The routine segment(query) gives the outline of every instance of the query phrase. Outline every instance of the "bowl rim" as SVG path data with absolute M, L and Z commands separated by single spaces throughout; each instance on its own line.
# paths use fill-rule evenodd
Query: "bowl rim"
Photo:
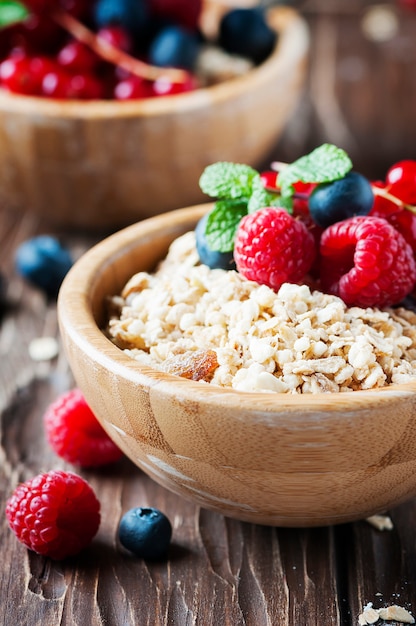
M 39 116 L 62 117 L 82 119 L 117 117 L 121 119 L 138 116 L 155 117 L 166 114 L 179 114 L 236 99 L 242 95 L 256 89 L 258 85 L 266 83 L 271 80 L 275 81 L 278 74 L 285 71 L 288 60 L 292 64 L 297 64 L 306 54 L 309 47 L 309 30 L 303 17 L 295 8 L 283 6 L 277 6 L 267 10 L 268 22 L 279 34 L 278 41 L 273 52 L 264 62 L 248 71 L 245 75 L 214 85 L 197 89 L 183 94 L 122 102 L 113 100 L 94 100 L 90 101 L 70 100 L 56 100 L 40 97 L 15 94 L 0 88 L 0 112 L 11 112 Z
M 141 364 L 112 343 L 97 323 L 92 310 L 90 293 L 99 282 L 100 277 L 112 261 L 130 253 L 144 239 L 151 237 L 165 229 L 170 229 L 171 240 L 193 227 L 198 219 L 211 207 L 211 202 L 180 209 L 149 218 L 126 227 L 110 235 L 87 250 L 74 264 L 64 279 L 58 295 L 57 310 L 61 335 L 67 335 L 78 350 L 84 351 L 92 361 L 118 375 L 150 388 L 157 386 L 159 392 L 194 402 L 218 406 L 238 406 L 243 410 L 271 413 L 282 410 L 298 410 L 301 406 L 304 413 L 322 410 L 330 413 L 341 412 L 345 415 L 350 411 L 361 407 L 364 411 L 373 409 L 375 404 L 381 402 L 395 402 L 401 397 L 411 398 L 416 392 L 416 382 L 393 384 L 375 389 L 338 393 L 294 394 L 270 392 L 245 392 L 189 380 Z M 131 275 L 137 270 L 133 267 Z

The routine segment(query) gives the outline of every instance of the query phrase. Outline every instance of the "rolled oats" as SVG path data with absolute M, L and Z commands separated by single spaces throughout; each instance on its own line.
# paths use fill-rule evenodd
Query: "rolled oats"
M 209 380 L 213 384 L 240 390 L 285 393 L 330 393 L 369 389 L 416 380 L 416 314 L 405 309 L 381 310 L 371 308 L 347 307 L 340 298 L 309 289 L 307 285 L 284 284 L 277 293 L 266 286 L 249 281 L 235 271 L 213 270 L 199 263 L 194 235 L 192 231 L 174 241 L 166 258 L 153 274 L 141 272 L 131 278 L 120 295 L 115 295 L 111 300 L 107 333 L 113 342 L 135 359 L 160 370 L 165 370 L 165 362 L 193 351 L 216 351 L 217 366 Z

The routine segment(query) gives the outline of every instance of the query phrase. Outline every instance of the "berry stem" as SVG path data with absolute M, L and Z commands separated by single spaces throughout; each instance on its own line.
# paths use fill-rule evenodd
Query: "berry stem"
M 271 163 L 271 166 L 270 166 L 273 171 L 279 172 L 286 167 L 287 167 L 288 163 L 279 161 L 275 161 Z
M 87 46 L 103 59 L 126 70 L 130 73 L 141 78 L 153 81 L 162 76 L 169 78 L 170 82 L 177 83 L 184 82 L 187 78 L 187 73 L 183 70 L 175 68 L 162 68 L 150 65 L 131 56 L 97 35 L 68 13 L 57 10 L 53 14 L 53 18 L 56 22 L 76 39 Z
M 404 209 L 408 210 L 416 215 L 416 206 L 404 203 L 404 202 L 392 194 L 381 188 L 376 186 L 372 186 L 373 194 L 382 197 L 388 200 L 397 206 Z

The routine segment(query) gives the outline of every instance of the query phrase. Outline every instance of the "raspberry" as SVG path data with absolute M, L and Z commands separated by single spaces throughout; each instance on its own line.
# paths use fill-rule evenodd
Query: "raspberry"
M 371 216 L 357 216 L 334 224 L 327 228 L 322 234 L 320 250 L 321 258 L 320 276 L 323 290 L 341 297 L 348 306 L 355 305 L 363 307 L 377 307 L 388 306 L 399 303 L 413 288 L 416 278 L 416 264 L 411 247 L 397 230 L 383 218 Z
M 249 280 L 267 285 L 277 291 L 284 282 L 299 282 L 311 268 L 315 255 L 315 248 L 314 237 L 300 220 L 295 220 L 284 208 L 268 207 L 254 212 L 243 217 L 237 230 L 234 251 L 234 257 L 238 271 Z
M 99 466 L 117 461 L 122 455 L 120 449 L 113 443 L 99 423 L 87 403 L 81 391 L 77 387 L 61 395 L 47 410 L 44 417 L 44 422 L 48 441 L 55 453 L 68 462 L 84 467 Z
M 90 543 L 99 528 L 100 520 L 100 504 L 89 484 L 82 478 L 70 472 L 58 471 L 51 471 L 39 475 L 17 487 L 6 505 L 6 517 L 12 530 L 20 541 L 36 553 L 58 560 L 77 554 Z

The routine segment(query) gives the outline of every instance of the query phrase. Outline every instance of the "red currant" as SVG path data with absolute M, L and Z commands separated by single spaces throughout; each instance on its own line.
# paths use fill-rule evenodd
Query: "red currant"
M 122 101 L 135 99 L 148 98 L 153 95 L 152 86 L 150 82 L 135 76 L 130 76 L 118 82 L 114 89 L 114 98 Z
M 376 194 L 373 207 L 370 213 L 371 216 L 382 217 L 395 227 L 403 236 L 410 245 L 416 256 L 416 215 L 402 206 L 398 205 L 390 199 Z M 391 194 L 390 188 L 386 188 L 384 184 L 380 182 L 374 182 L 373 187 L 382 189 Z
M 45 74 L 42 83 L 42 95 L 57 99 L 63 99 L 67 98 L 70 91 L 70 87 L 71 77 L 66 72 L 59 68 Z
M 389 186 L 389 192 L 407 204 L 416 204 L 416 160 L 403 160 L 393 165 L 388 171 L 386 177 L 386 185 Z
M 66 44 L 59 52 L 57 56 L 58 63 L 67 69 L 70 73 L 87 72 L 92 72 L 97 67 L 100 62 L 99 57 L 89 48 L 82 43 L 74 39 Z
M 114 25 L 110 25 L 102 28 L 97 32 L 97 36 L 99 37 L 111 45 L 123 51 L 128 52 L 132 51 L 132 42 L 130 36 L 125 29 L 119 26 Z
M 90 17 L 91 9 L 91 4 L 90 0 L 59 0 L 59 4 L 64 11 L 70 14 L 80 20 L 88 21 Z
M 261 181 L 263 185 L 265 188 L 274 191 L 278 190 L 277 189 L 277 179 L 278 173 L 274 171 L 265 171 L 260 173 Z
M 188 92 L 193 91 L 196 87 L 196 80 L 190 73 L 185 80 L 186 81 L 174 83 L 170 81 L 167 77 L 162 76 L 156 79 L 153 84 L 153 94 L 157 96 L 163 96 L 179 94 Z
M 37 77 L 32 74 L 31 69 L 31 58 L 24 56 L 18 56 L 14 57 L 9 57 L 0 64 L 0 84 L 10 92 L 28 95 L 36 95 L 39 91 L 39 85 Z
M 67 98 L 85 100 L 102 99 L 104 96 L 104 88 L 103 84 L 99 79 L 92 75 L 87 73 L 80 73 L 71 77 Z
M 48 0 L 25 0 L 25 4 L 30 11 L 34 13 L 41 13 L 45 11 L 49 8 L 50 8 L 50 1 Z

